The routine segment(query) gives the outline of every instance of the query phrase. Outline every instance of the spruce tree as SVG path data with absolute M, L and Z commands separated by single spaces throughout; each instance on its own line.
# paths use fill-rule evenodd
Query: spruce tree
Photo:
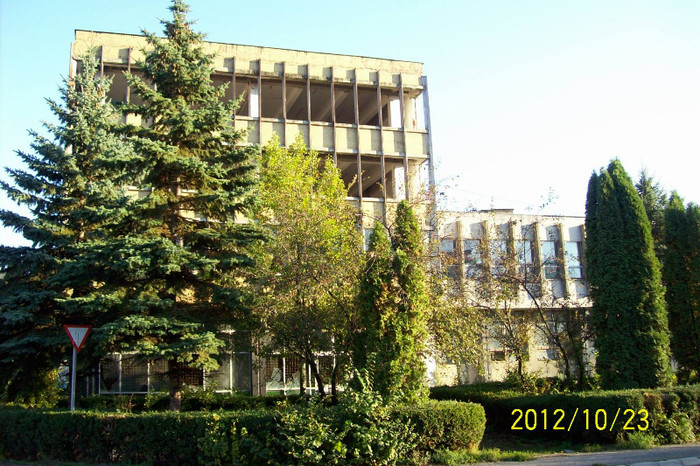
M 588 275 L 593 303 L 590 319 L 597 351 L 596 368 L 601 377 L 603 388 L 622 388 L 666 386 L 671 380 L 669 361 L 669 335 L 658 261 L 654 253 L 650 227 L 644 208 L 631 180 L 618 160 L 613 160 L 608 167 L 591 176 L 586 207 L 586 256 L 588 260 Z
M 84 247 L 91 239 L 104 236 L 106 226 L 118 218 L 127 200 L 121 188 L 127 175 L 119 168 L 128 166 L 135 156 L 130 144 L 114 131 L 118 116 L 113 106 L 104 100 L 110 85 L 109 79 L 98 76 L 96 59 L 89 55 L 82 58 L 82 69 L 73 82 L 64 82 L 59 102 L 48 100 L 49 106 L 58 120 L 57 124 L 45 124 L 48 137 L 31 130 L 33 154 L 17 151 L 18 155 L 27 166 L 26 170 L 7 170 L 14 181 L 14 186 L 3 182 L 2 187 L 11 199 L 28 208 L 32 217 L 9 211 L 0 212 L 2 223 L 21 233 L 33 246 L 0 247 L 0 354 L 0 373 L 6 396 L 11 399 L 26 397 L 28 391 L 40 391 L 44 383 L 51 383 L 51 378 L 45 375 L 55 371 L 71 346 L 62 328 L 63 324 L 90 324 L 90 317 L 65 304 L 65 300 L 83 295 L 93 280 L 89 269 L 78 278 L 75 265 Z
M 203 35 L 193 32 L 186 16 L 189 7 L 180 0 L 174 0 L 170 9 L 174 17 L 164 23 L 165 40 L 146 33 L 147 48 L 144 61 L 137 64 L 144 78 L 127 73 L 127 82 L 144 103 L 124 106 L 124 112 L 141 117 L 142 126 L 126 126 L 125 133 L 130 134 L 141 158 L 134 168 L 142 175 L 138 182 L 140 193 L 126 207 L 125 220 L 113 228 L 109 237 L 93 242 L 83 259 L 94 263 L 96 285 L 89 295 L 76 298 L 72 304 L 96 314 L 92 337 L 101 353 L 135 351 L 143 358 L 167 360 L 172 409 L 179 409 L 186 368 L 213 369 L 218 366 L 217 358 L 224 344 L 223 326 L 234 326 L 237 318 L 245 318 L 249 295 L 244 288 L 241 271 L 254 263 L 246 248 L 261 237 L 255 226 L 239 221 L 254 202 L 255 177 L 254 148 L 241 149 L 236 147 L 243 135 L 232 128 L 232 120 L 236 101 L 223 102 L 225 89 L 212 84 L 212 57 L 202 50 Z
M 674 192 L 671 196 L 665 214 L 665 233 L 664 237 L 665 255 L 663 270 L 663 277 L 666 288 L 666 299 L 671 337 L 671 347 L 674 357 L 679 364 L 678 379 L 686 382 L 697 381 L 700 375 L 700 207 L 691 203 L 685 210 L 682 199 Z
M 426 277 L 423 262 L 423 247 L 418 220 L 407 202 L 402 200 L 397 207 L 396 220 L 390 243 L 383 226 L 378 224 L 372 233 L 367 259 L 367 268 L 360 287 L 359 302 L 361 326 L 358 354 L 355 359 L 359 368 L 367 367 L 375 389 L 384 396 L 408 402 L 417 402 L 428 397 L 425 383 L 426 367 L 423 359 L 427 337 L 427 313 L 428 299 Z

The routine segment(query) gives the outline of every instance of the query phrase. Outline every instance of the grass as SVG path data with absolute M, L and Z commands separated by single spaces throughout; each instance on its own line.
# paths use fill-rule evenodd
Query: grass
M 567 441 L 559 441 L 537 438 L 528 438 L 515 435 L 496 434 L 492 432 L 486 432 L 480 450 L 473 451 L 463 450 L 455 451 L 439 450 L 431 454 L 431 462 L 435 464 L 454 465 L 484 462 L 528 461 L 544 455 L 579 452 L 584 453 L 591 453 L 603 451 L 630 449 L 649 449 L 655 445 L 653 436 L 643 432 L 635 432 L 630 434 L 627 439 L 619 441 L 614 444 L 573 444 Z
M 431 454 L 431 462 L 436 464 L 455 465 L 483 462 L 510 461 L 526 461 L 534 459 L 536 456 L 533 452 L 515 451 L 502 451 L 497 448 L 488 448 L 475 451 L 463 450 L 457 451 L 439 450 Z

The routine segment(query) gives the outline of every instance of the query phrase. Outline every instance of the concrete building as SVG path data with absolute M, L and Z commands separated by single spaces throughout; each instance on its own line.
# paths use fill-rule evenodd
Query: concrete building
M 434 184 L 427 78 L 423 74 L 422 63 L 403 61 L 242 45 L 205 42 L 204 51 L 214 55 L 214 84 L 228 84 L 225 99 L 240 97 L 242 102 L 233 120 L 236 129 L 246 130 L 245 145 L 266 144 L 276 133 L 284 146 L 301 136 L 309 148 L 331 157 L 340 169 L 348 188 L 348 202 L 354 204 L 361 215 L 362 228 L 368 233 L 377 221 L 390 221 L 396 205 L 402 198 L 418 203 L 419 215 L 427 219 L 428 203 L 421 202 Z M 269 392 L 289 392 L 298 387 L 300 365 L 298 360 L 279 357 L 257 362 L 248 351 L 234 355 L 217 373 L 207 374 L 193 370 L 189 382 L 194 385 L 214 386 L 220 390 L 240 390 L 258 394 Z M 123 71 L 139 74 L 136 63 L 143 58 L 143 49 L 148 46 L 143 36 L 76 30 L 74 42 L 71 46 L 71 76 L 78 71 L 79 57 L 91 50 L 98 50 L 101 73 L 114 78 L 109 97 L 118 102 L 137 102 L 126 81 Z M 116 354 L 103 362 L 98 375 L 93 376 L 92 391 L 102 393 L 123 393 L 146 392 L 163 387 L 164 362 L 147 364 L 125 354 Z M 332 356 L 320 357 L 319 363 L 322 368 L 332 364 Z M 131 123 L 140 124 L 137 116 L 123 117 Z M 148 195 L 134 187 L 134 195 Z M 425 222 L 422 228 L 429 230 L 433 226 Z M 306 381 L 314 380 L 307 374 Z
M 561 356 L 547 331 L 559 332 L 573 311 L 583 312 L 592 305 L 588 296 L 583 243 L 584 235 L 584 218 L 519 214 L 507 209 L 475 212 L 439 212 L 440 254 L 445 271 L 454 284 L 475 308 L 482 309 L 489 326 L 484 336 L 485 357 L 478 367 L 445 363 L 436 365 L 436 384 L 452 384 L 468 382 L 503 380 L 509 371 L 516 370 L 517 362 L 505 344 L 504 334 L 520 325 L 529 336 L 524 352 L 527 356 L 524 365 L 524 372 L 544 377 L 562 374 Z M 585 349 L 586 370 L 591 369 L 592 348 L 588 345 Z

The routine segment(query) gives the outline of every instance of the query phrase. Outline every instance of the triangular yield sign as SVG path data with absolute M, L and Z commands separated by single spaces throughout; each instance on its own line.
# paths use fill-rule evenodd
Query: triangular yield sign
M 90 332 L 92 327 L 91 325 L 64 325 L 64 328 L 70 339 L 72 344 L 76 351 L 80 351 L 85 341 L 87 336 Z

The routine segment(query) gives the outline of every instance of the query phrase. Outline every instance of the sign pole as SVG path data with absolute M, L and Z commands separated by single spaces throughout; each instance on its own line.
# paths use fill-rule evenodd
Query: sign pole
M 70 405 L 70 411 L 75 411 L 75 390 L 76 380 L 77 358 L 77 351 L 75 347 L 73 347 L 72 356 L 71 379 Z
M 92 327 L 89 325 L 64 325 L 64 328 L 72 344 L 73 349 L 72 358 L 70 393 L 70 411 L 75 411 L 75 393 L 77 366 L 77 354 L 82 347 Z

